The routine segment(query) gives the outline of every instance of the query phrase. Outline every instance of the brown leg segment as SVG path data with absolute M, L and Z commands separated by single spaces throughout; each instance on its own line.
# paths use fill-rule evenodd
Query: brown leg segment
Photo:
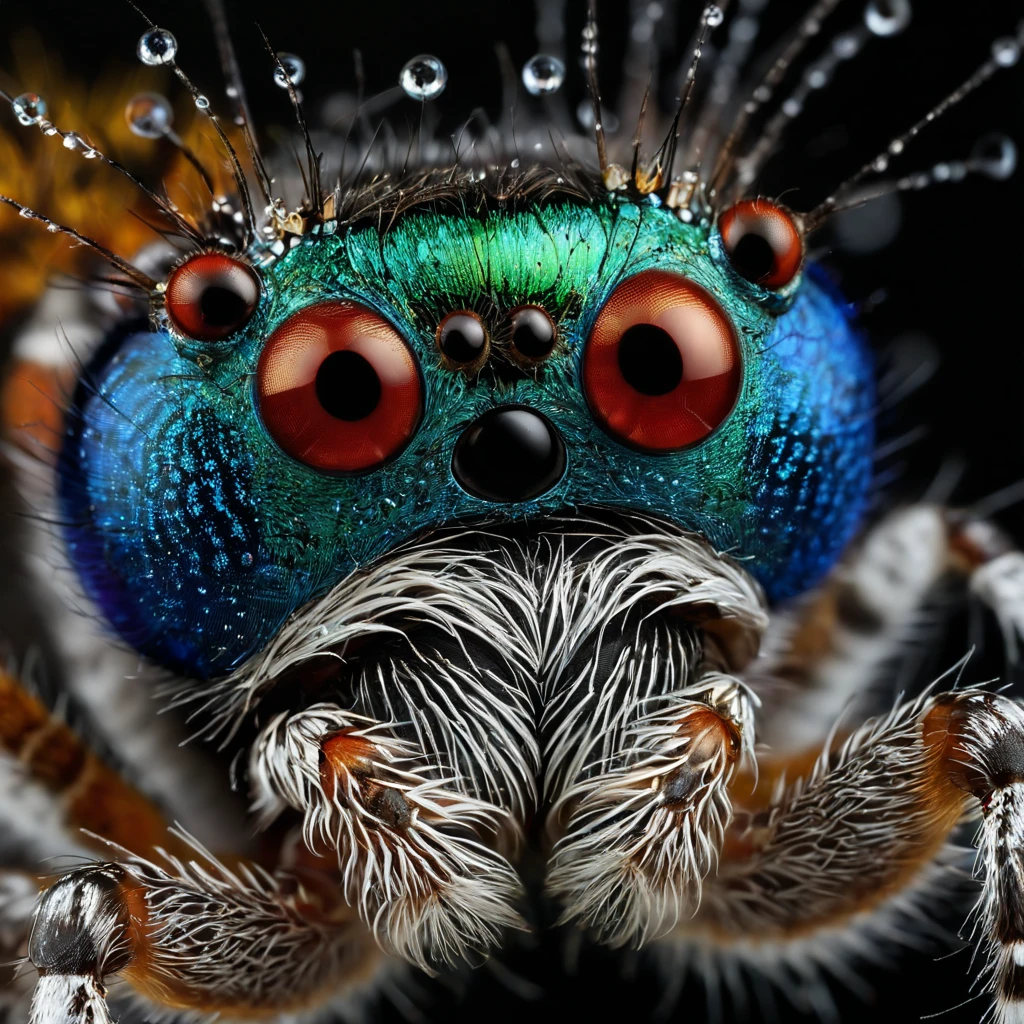
M 1024 970 L 1017 962 L 1024 947 L 1024 709 L 1009 699 L 975 690 L 933 697 L 900 706 L 886 718 L 865 724 L 840 745 L 822 755 L 804 777 L 780 788 L 783 771 L 793 778 L 794 763 L 769 768 L 752 796 L 749 776 L 734 783 L 732 794 L 736 815 L 728 833 L 717 878 L 708 878 L 699 914 L 675 934 L 682 940 L 692 939 L 757 962 L 784 961 L 798 949 L 805 961 L 823 962 L 867 933 L 898 932 L 895 907 L 927 892 L 950 833 L 974 798 L 981 805 L 980 863 L 984 887 L 980 918 L 985 934 L 998 1023 L 1024 1020 Z
M 148 855 L 156 845 L 174 850 L 179 841 L 167 828 L 167 823 L 157 807 L 94 754 L 69 727 L 51 714 L 45 706 L 10 675 L 0 672 L 0 747 L 21 764 L 27 777 L 46 788 L 59 803 L 69 832 L 80 830 L 95 834 L 100 840 L 84 839 L 107 854 L 110 849 L 98 840 L 113 842 L 139 855 Z

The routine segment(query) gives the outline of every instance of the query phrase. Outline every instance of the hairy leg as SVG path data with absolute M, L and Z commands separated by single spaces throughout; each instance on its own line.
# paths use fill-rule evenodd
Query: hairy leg
M 250 768 L 257 812 L 266 823 L 287 805 L 303 813 L 303 838 L 307 851 L 336 853 L 343 894 L 385 948 L 431 972 L 439 962 L 451 962 L 495 946 L 504 929 L 524 926 L 513 904 L 520 893 L 519 879 L 501 851 L 510 852 L 519 844 L 519 826 L 507 810 L 464 793 L 453 778 L 439 775 L 436 764 L 411 742 L 397 738 L 392 728 L 329 705 L 318 705 L 296 715 L 280 715 L 264 729 L 252 750 Z
M 45 891 L 35 914 L 28 954 L 39 972 L 29 1024 L 102 1024 L 107 1020 L 105 979 L 119 974 L 139 993 L 158 1006 L 234 1016 L 261 1016 L 276 1012 L 296 1012 L 370 979 L 380 960 L 376 945 L 351 910 L 340 904 L 335 891 L 315 874 L 302 872 L 272 875 L 242 867 L 231 871 L 200 849 L 189 862 L 168 856 L 161 864 L 132 857 L 123 864 L 92 865 L 67 874 Z
M 575 920 L 593 929 L 608 944 L 642 943 L 668 930 L 699 905 L 703 880 L 715 866 L 731 812 L 728 786 L 742 752 L 752 752 L 752 707 L 743 686 L 728 676 L 710 673 L 688 688 L 669 696 L 622 733 L 628 754 L 612 761 L 604 770 L 583 773 L 566 792 L 551 818 L 565 817 L 564 833 L 554 847 L 547 883 L 548 892 L 563 905 L 563 921 Z
M 851 703 L 863 705 L 887 667 L 897 662 L 920 631 L 928 602 L 947 579 L 968 590 L 994 611 L 1002 628 L 1009 655 L 1016 657 L 1018 638 L 1024 634 L 1024 557 L 996 527 L 959 512 L 935 506 L 917 505 L 894 511 L 873 528 L 817 593 L 773 624 L 762 655 L 747 678 L 765 701 L 765 710 L 759 718 L 758 738 L 777 750 L 798 751 L 820 743 Z
M 996 998 L 996 1020 L 1003 1024 L 1024 1020 L 1024 970 L 1018 962 L 1024 943 L 1024 708 L 1009 699 L 977 690 L 939 695 L 900 705 L 888 717 L 865 724 L 835 750 L 825 750 L 806 776 L 784 785 L 780 776 L 763 778 L 751 795 L 750 777 L 739 777 L 732 787 L 736 817 L 726 836 L 718 875 L 707 880 L 699 913 L 665 941 L 699 945 L 754 964 L 793 963 L 827 966 L 839 953 L 854 951 L 870 936 L 899 936 L 899 917 L 934 881 L 951 832 L 972 804 L 982 810 L 979 865 L 984 887 L 978 914 L 988 955 L 989 985 Z

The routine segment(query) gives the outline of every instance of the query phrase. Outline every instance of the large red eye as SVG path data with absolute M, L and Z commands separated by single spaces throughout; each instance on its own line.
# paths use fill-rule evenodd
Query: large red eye
M 260 297 L 260 283 L 255 271 L 249 266 L 222 253 L 208 252 L 195 255 L 174 269 L 169 277 L 165 292 L 166 311 L 174 326 L 184 335 L 202 341 L 220 341 L 241 328 L 252 316 Z
M 416 360 L 402 336 L 378 314 L 351 302 L 333 301 L 306 308 L 285 321 L 269 338 L 261 355 L 257 373 L 257 391 L 261 415 L 270 434 L 288 454 L 314 468 L 327 472 L 350 473 L 365 471 L 396 455 L 413 436 L 422 412 L 422 388 Z
M 744 278 L 771 290 L 782 288 L 792 280 L 799 271 L 803 256 L 803 242 L 801 234 L 791 215 L 781 208 L 763 199 L 741 201 L 722 213 L 718 224 L 725 248 L 736 271 Z
M 607 431 L 626 444 L 648 451 L 675 451 L 707 437 L 728 415 L 736 402 L 741 380 L 741 360 L 735 334 L 723 310 L 710 294 L 692 281 L 671 273 L 652 270 L 636 275 L 618 286 L 599 313 L 583 354 L 583 384 L 594 416 Z

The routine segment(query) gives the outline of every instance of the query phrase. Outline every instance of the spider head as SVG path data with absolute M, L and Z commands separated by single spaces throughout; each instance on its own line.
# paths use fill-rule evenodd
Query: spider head
M 870 362 L 843 306 L 812 267 L 802 273 L 800 235 L 788 213 L 769 203 L 739 203 L 713 221 L 686 222 L 658 202 L 609 194 L 599 201 L 567 195 L 513 205 L 479 193 L 455 208 L 434 203 L 308 233 L 280 255 L 205 251 L 188 257 L 168 275 L 152 324 L 118 330 L 85 374 L 60 466 L 71 553 L 88 589 L 119 633 L 142 652 L 179 672 L 199 678 L 227 673 L 267 646 L 290 614 L 407 540 L 454 523 L 536 522 L 580 508 L 613 508 L 654 517 L 701 536 L 742 563 L 774 599 L 798 593 L 820 578 L 847 542 L 866 502 L 872 451 Z

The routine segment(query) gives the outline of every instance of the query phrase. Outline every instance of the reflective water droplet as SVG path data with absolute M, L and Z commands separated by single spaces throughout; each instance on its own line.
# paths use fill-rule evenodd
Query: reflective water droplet
M 49 233 L 60 233 L 60 226 L 57 224 L 52 222 L 47 224 L 46 229 Z
M 137 57 L 145 64 L 152 66 L 157 66 L 171 63 L 175 58 L 177 51 L 177 41 L 173 34 L 167 30 L 157 27 L 153 27 L 142 35 L 137 46 Z
M 564 82 L 566 71 L 564 63 L 555 57 L 545 54 L 537 54 L 527 61 L 522 70 L 522 81 L 527 91 L 534 96 L 549 95 L 555 93 Z
M 898 155 L 905 149 L 905 142 L 901 139 L 893 139 L 888 148 L 891 155 Z
M 712 4 L 707 6 L 704 10 L 703 15 L 704 20 L 708 27 L 713 28 L 717 27 L 722 24 L 724 17 L 722 9 L 717 5 Z
M 21 208 L 18 212 L 20 217 L 27 219 L 32 219 L 33 215 L 31 211 L 25 208 Z
M 274 83 L 282 89 L 287 89 L 289 85 L 297 86 L 304 80 L 306 73 L 306 65 L 300 57 L 290 53 L 282 52 L 277 54 L 278 62 L 274 70 Z
M 1003 134 L 996 133 L 985 136 L 978 140 L 972 149 L 970 159 L 970 168 L 997 180 L 1004 180 L 1012 176 L 1016 169 L 1017 161 L 1017 149 L 1012 139 Z
M 994 41 L 992 45 L 992 57 L 1000 67 L 1010 67 L 1015 65 L 1020 57 L 1020 45 L 1013 37 L 1003 37 Z
M 822 89 L 828 84 L 830 77 L 829 70 L 825 67 L 820 66 L 808 69 L 806 76 L 807 85 L 812 89 Z
M 75 132 L 68 132 L 63 138 L 63 146 L 70 150 L 76 150 L 84 145 L 83 141 L 79 135 Z
M 911 21 L 912 11 L 909 0 L 869 0 L 864 11 L 864 20 L 867 27 L 873 34 L 883 37 L 893 36 L 905 30 Z
M 425 53 L 413 58 L 404 65 L 400 74 L 399 81 L 400 86 L 410 98 L 425 101 L 436 99 L 444 90 L 447 83 L 447 69 L 437 57 Z
M 520 165 L 520 158 L 514 158 L 510 163 L 510 167 L 513 169 L 517 169 Z
M 853 32 L 841 34 L 834 39 L 832 45 L 832 50 L 836 57 L 842 60 L 848 60 L 856 56 L 860 49 L 860 43 L 857 37 Z
M 194 101 L 197 108 L 201 110 L 207 110 L 210 106 L 210 100 L 204 95 L 201 94 L 196 96 Z
M 56 127 L 50 122 L 44 119 L 38 122 L 38 127 L 43 134 L 47 136 L 52 136 L 58 134 Z
M 142 138 L 155 139 L 166 135 L 173 123 L 173 110 L 168 100 L 159 93 L 138 93 L 128 101 L 125 110 L 126 121 L 133 134 Z
M 802 112 L 802 103 L 794 97 L 790 97 L 785 100 L 782 105 L 782 110 L 786 117 L 791 118 L 797 117 Z
M 875 171 L 880 173 L 887 170 L 889 162 L 887 156 L 883 155 L 880 155 L 873 161 L 872 166 Z
M 592 101 L 588 98 L 583 100 L 578 104 L 576 114 L 580 125 L 587 130 L 593 130 L 595 126 L 594 110 Z M 603 110 L 602 115 L 604 119 L 604 129 L 607 134 L 615 134 L 619 127 L 619 119 L 608 110 Z
M 45 115 L 47 111 L 47 105 L 44 99 L 37 94 L 28 92 L 20 95 L 12 101 L 12 109 L 20 124 L 27 126 L 37 124 Z

